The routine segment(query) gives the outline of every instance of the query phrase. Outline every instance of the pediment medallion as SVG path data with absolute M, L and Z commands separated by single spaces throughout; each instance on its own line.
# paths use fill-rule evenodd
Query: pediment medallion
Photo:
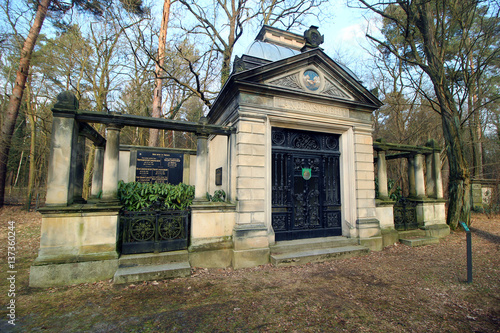
M 266 83 L 271 85 L 290 89 L 299 90 L 304 92 L 351 100 L 355 100 L 348 92 L 341 88 L 339 84 L 335 83 L 334 79 L 325 75 L 314 67 L 311 66 L 295 72 L 286 74 L 282 76 L 268 80 Z

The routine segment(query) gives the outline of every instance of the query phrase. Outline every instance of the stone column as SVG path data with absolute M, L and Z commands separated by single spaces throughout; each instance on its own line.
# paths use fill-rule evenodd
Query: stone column
M 96 146 L 95 149 L 94 164 L 92 181 L 91 194 L 91 199 L 97 199 L 102 194 L 103 176 L 104 151 L 104 147 Z
M 415 183 L 415 194 L 418 198 L 422 198 L 425 197 L 425 183 L 424 179 L 423 160 L 423 155 L 421 154 L 416 154 L 414 157 L 414 161 Z
M 426 166 L 426 193 L 427 197 L 432 198 L 436 198 L 436 187 L 434 174 L 433 157 L 434 154 L 428 154 L 425 156 Z
M 429 197 L 439 199 L 443 199 L 443 186 L 441 172 L 441 166 L 440 149 L 435 139 L 430 139 L 426 144 L 427 147 L 433 148 L 433 152 L 426 156 L 427 166 L 427 193 Z
M 117 195 L 118 185 L 119 159 L 119 148 L 120 140 L 119 136 L 121 127 L 116 125 L 108 125 L 106 131 L 106 145 L 104 155 L 103 175 L 102 190 L 102 200 L 111 203 L 118 203 L 118 199 Z
M 85 137 L 80 133 L 77 137 L 72 153 L 74 154 L 73 163 L 72 167 L 74 171 L 72 174 L 73 192 L 73 202 L 83 204 L 87 202 L 83 198 L 83 185 L 85 166 Z
M 208 134 L 202 130 L 197 133 L 197 151 L 196 164 L 195 187 L 195 201 L 206 201 L 206 195 L 208 187 L 207 185 L 208 179 Z M 208 123 L 208 119 L 205 117 L 201 117 L 199 121 L 201 125 L 205 125 Z
M 415 168 L 414 157 L 413 155 L 407 158 L 408 166 L 408 172 L 409 190 L 409 197 L 414 197 L 416 196 L 415 179 Z
M 443 199 L 444 194 L 443 193 L 443 186 L 441 170 L 441 162 L 440 153 L 435 151 L 432 155 L 433 161 L 433 173 L 435 178 L 434 183 L 435 181 L 435 190 L 436 198 L 439 199 Z
M 381 149 L 378 153 L 377 166 L 378 172 L 377 177 L 378 175 L 378 181 L 379 199 L 387 199 L 388 197 L 387 171 L 386 158 L 386 152 L 382 150 Z
M 74 196 L 73 178 L 75 164 L 74 159 L 75 155 L 73 151 L 75 144 L 78 140 L 78 127 L 75 120 L 75 114 L 79 106 L 76 96 L 70 92 L 63 92 L 57 96 L 57 102 L 52 109 L 53 115 L 53 121 L 51 139 L 51 146 L 48 169 L 46 204 L 48 206 L 55 206 L 59 205 L 66 206 L 72 204 Z

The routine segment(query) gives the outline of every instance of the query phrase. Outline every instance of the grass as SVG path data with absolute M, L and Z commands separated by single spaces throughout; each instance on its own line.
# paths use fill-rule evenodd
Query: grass
M 474 284 L 466 284 L 465 232 L 454 232 L 438 244 L 415 248 L 399 245 L 391 246 L 379 252 L 372 252 L 367 256 L 285 268 L 275 268 L 269 265 L 239 270 L 194 268 L 191 277 L 160 281 L 144 282 L 126 285 L 115 285 L 109 280 L 57 288 L 37 289 L 28 287 L 29 266 L 36 257 L 39 241 L 41 216 L 37 213 L 28 213 L 16 208 L 8 207 L 0 210 L 0 251 L 3 267 L 6 259 L 7 220 L 16 220 L 17 242 L 16 327 L 6 324 L 7 309 L 4 305 L 0 310 L 0 331 L 29 332 L 445 332 L 500 332 L 500 218 L 477 214 L 473 219 L 473 238 Z M 2 304 L 9 302 L 6 279 L 2 279 L 0 299 Z

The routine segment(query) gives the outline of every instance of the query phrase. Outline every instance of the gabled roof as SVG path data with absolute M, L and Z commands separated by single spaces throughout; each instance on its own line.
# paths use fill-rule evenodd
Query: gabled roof
M 239 92 L 243 90 L 247 92 L 253 91 L 269 96 L 275 95 L 304 98 L 308 100 L 315 99 L 322 103 L 341 105 L 370 112 L 382 106 L 382 102 L 362 85 L 358 78 L 350 71 L 330 58 L 319 47 L 273 62 L 255 60 L 249 68 L 242 67 L 239 72 L 233 72 L 216 99 L 208 116 L 217 118 L 226 104 Z

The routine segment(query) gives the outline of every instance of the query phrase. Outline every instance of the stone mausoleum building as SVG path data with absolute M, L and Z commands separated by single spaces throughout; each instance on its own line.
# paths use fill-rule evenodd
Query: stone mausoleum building
M 191 208 L 185 247 L 174 251 L 151 250 L 148 254 L 123 254 L 122 212 L 116 194 L 117 180 L 136 181 L 140 147 L 119 147 L 119 131 L 124 126 L 134 126 L 133 117 L 119 114 L 101 118 L 79 110 L 69 95 L 63 95 L 54 108 L 53 142 L 46 207 L 41 210 L 43 217 L 39 256 L 31 269 L 30 284 L 34 286 L 62 285 L 114 277 L 116 283 L 189 274 L 191 267 L 250 267 L 270 263 L 281 265 L 323 260 L 334 257 L 361 254 L 392 244 L 401 238 L 395 228 L 393 202 L 387 198 L 386 158 L 390 158 L 389 150 L 399 150 L 398 158 L 408 158 L 416 221 L 422 235 L 441 237 L 449 232 L 445 218 L 438 150 L 434 143 L 420 149 L 374 142 L 372 136 L 372 112 L 383 105 L 351 71 L 333 60 L 319 46 L 324 38 L 314 26 L 301 35 L 264 26 L 246 53 L 235 59 L 233 73 L 222 89 L 208 115 L 192 128 L 198 138 L 197 153 L 173 151 L 168 160 L 170 164 L 182 162 L 182 181 L 195 185 L 195 200 Z M 85 201 L 81 198 L 81 169 L 85 139 L 91 139 L 97 148 L 91 200 Z M 106 122 L 107 138 L 102 138 L 89 127 L 88 122 Z M 209 202 L 206 195 L 222 190 L 227 194 L 227 202 Z M 375 197 L 375 170 L 378 174 L 380 198 Z

